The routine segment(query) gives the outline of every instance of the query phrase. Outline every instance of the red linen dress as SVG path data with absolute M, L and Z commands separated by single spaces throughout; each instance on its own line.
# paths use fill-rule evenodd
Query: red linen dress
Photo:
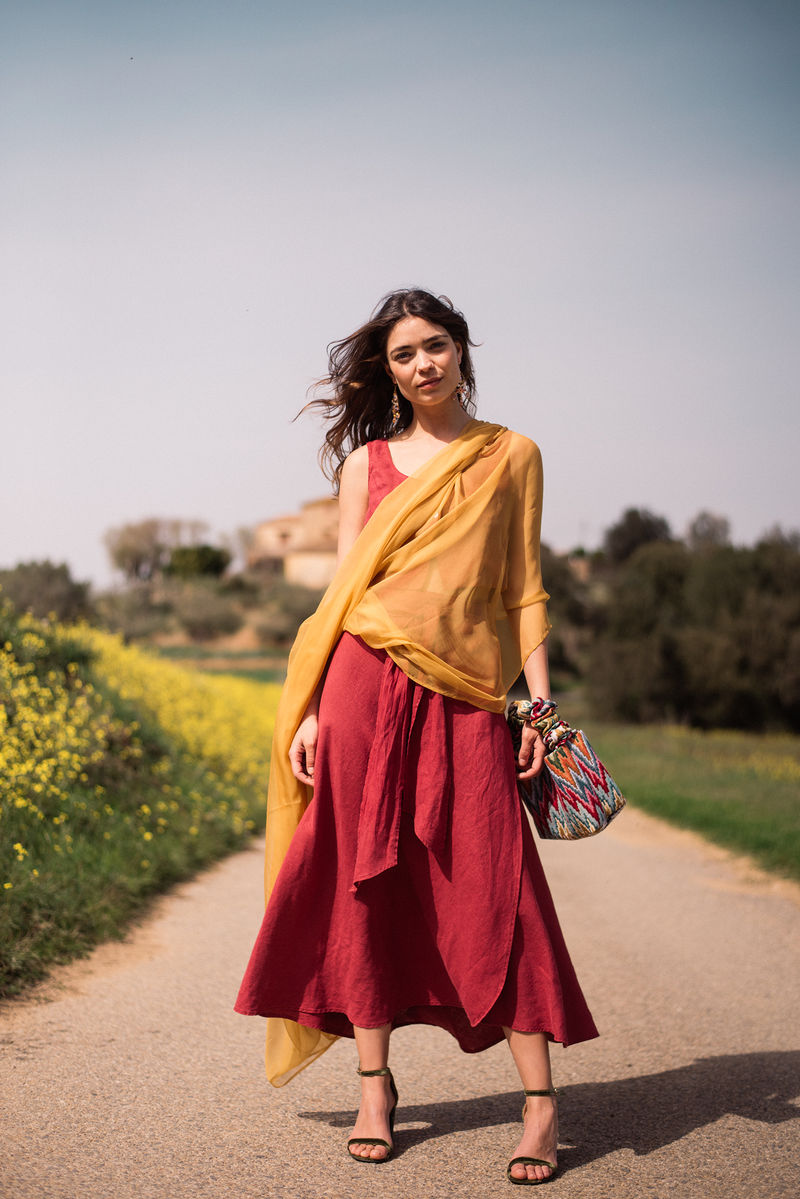
M 467 1052 L 479 1052 L 503 1039 L 502 1026 L 538 1033 L 566 1045 L 598 1036 L 572 967 L 530 829 L 518 798 L 511 740 L 503 717 L 448 698 L 411 682 L 386 653 L 345 632 L 332 656 L 321 699 L 314 796 L 302 818 L 278 876 L 235 1006 L 241 1014 L 281 1017 L 334 1034 L 353 1036 L 353 1025 L 366 1028 L 424 1023 L 446 1028 Z M 386 441 L 369 443 L 369 519 L 382 498 L 406 478 L 394 467 Z

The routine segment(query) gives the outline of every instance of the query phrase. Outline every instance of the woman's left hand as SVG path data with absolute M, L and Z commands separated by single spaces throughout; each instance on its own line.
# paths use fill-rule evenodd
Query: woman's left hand
M 529 725 L 525 725 L 522 730 L 520 750 L 517 763 L 519 767 L 517 777 L 522 780 L 530 779 L 539 775 L 543 768 L 546 749 L 545 744 L 540 732 Z

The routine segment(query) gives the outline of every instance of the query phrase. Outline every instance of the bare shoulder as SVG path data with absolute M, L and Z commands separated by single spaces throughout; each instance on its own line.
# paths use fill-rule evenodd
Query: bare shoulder
M 339 490 L 339 529 L 338 562 L 342 563 L 358 537 L 364 526 L 369 500 L 369 454 L 367 445 L 352 451 L 343 464 Z
M 368 446 L 364 445 L 353 450 L 348 456 L 343 464 L 340 481 L 340 500 L 347 502 L 351 495 L 360 496 L 367 494 L 369 483 L 369 455 Z
M 342 471 L 342 479 L 347 478 L 354 481 L 368 476 L 369 462 L 369 450 L 368 445 L 364 445 L 357 448 L 350 453 L 343 464 Z

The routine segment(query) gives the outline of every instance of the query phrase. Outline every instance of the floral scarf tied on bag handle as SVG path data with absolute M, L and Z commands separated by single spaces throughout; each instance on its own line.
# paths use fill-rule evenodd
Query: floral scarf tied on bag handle
M 624 798 L 598 758 L 582 731 L 573 729 L 557 716 L 557 706 L 552 700 L 514 701 L 509 707 L 507 719 L 516 759 L 520 751 L 522 728 L 529 723 L 539 730 L 545 742 L 546 754 L 543 770 L 537 778 L 517 780 L 520 798 L 531 815 L 538 834 L 545 839 L 577 839 L 591 836 L 603 830 L 625 805 Z

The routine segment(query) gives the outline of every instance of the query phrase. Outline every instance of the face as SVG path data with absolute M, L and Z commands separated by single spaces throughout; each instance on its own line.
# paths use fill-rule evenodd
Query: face
M 387 369 L 402 395 L 413 404 L 431 407 L 451 400 L 460 380 L 460 364 L 463 350 L 444 328 L 419 317 L 406 317 L 393 326 L 386 344 Z

